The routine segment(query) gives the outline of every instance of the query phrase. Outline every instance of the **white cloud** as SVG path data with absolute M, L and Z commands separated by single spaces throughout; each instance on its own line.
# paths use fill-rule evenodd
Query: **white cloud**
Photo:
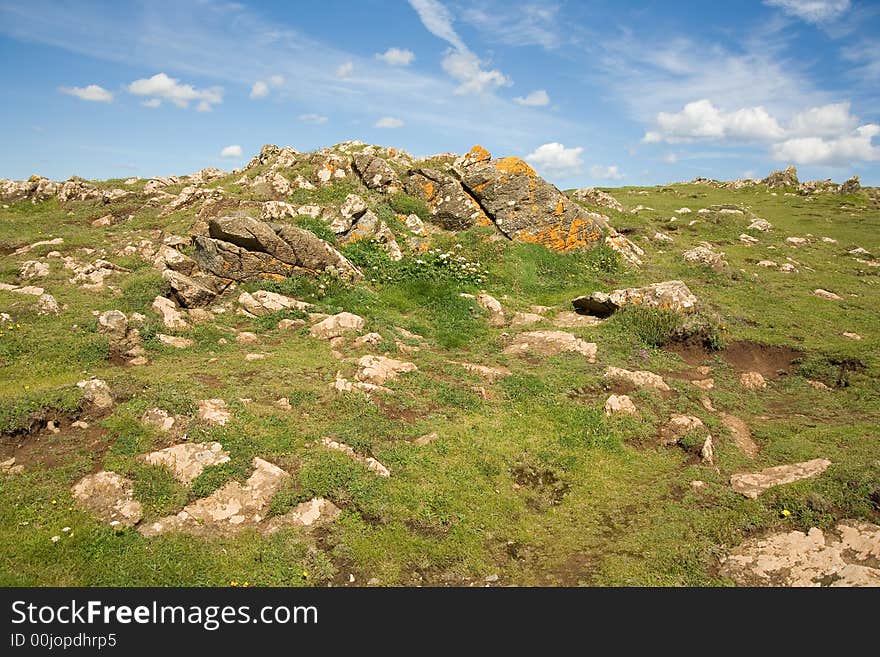
M 273 75 L 268 78 L 268 82 L 261 80 L 254 83 L 251 89 L 250 96 L 251 99 L 257 99 L 265 97 L 269 94 L 270 87 L 281 87 L 284 83 L 284 77 L 280 75 Z
M 468 50 L 466 46 L 454 29 L 452 16 L 448 9 L 437 0 L 409 0 L 410 4 L 417 13 L 422 23 L 429 32 L 451 44 L 457 50 L 464 51 Z
M 336 69 L 336 76 L 340 78 L 347 78 L 351 76 L 354 70 L 354 65 L 352 61 L 347 61 L 342 64 Z
M 678 160 L 678 155 L 675 153 L 669 153 L 663 157 L 663 161 L 666 163 L 671 164 L 675 164 Z
M 220 156 L 224 158 L 241 158 L 243 155 L 243 151 L 241 145 L 231 145 L 224 147 L 221 151 Z
M 252 87 L 250 94 L 250 99 L 257 99 L 262 98 L 268 95 L 269 89 L 267 83 L 262 81 L 257 81 Z
M 161 106 L 161 100 L 157 98 L 152 98 L 154 99 L 149 99 L 142 102 L 141 104 L 146 107 L 151 108 L 157 108 Z
M 853 131 L 858 125 L 858 119 L 849 113 L 850 107 L 849 101 L 812 108 L 798 114 L 792 119 L 789 129 L 789 136 L 835 137 Z
M 381 61 L 383 61 L 387 64 L 397 66 L 407 66 L 414 60 L 415 56 L 413 52 L 407 49 L 402 49 L 394 47 L 388 49 L 385 53 L 376 53 L 376 58 Z
M 665 141 L 669 143 L 685 142 L 703 139 L 746 141 L 774 139 L 783 137 L 783 131 L 775 119 L 762 107 L 743 108 L 732 112 L 725 112 L 716 108 L 707 98 L 687 104 L 679 113 L 659 112 L 656 119 L 657 130 L 647 132 L 644 137 L 644 141 L 650 143 Z
M 74 96 L 82 100 L 93 102 L 112 102 L 114 97 L 112 93 L 98 85 L 92 84 L 85 87 L 61 87 L 60 90 L 63 93 Z
M 567 148 L 563 144 L 556 142 L 550 142 L 542 145 L 526 156 L 525 159 L 546 174 L 553 176 L 572 176 L 581 173 L 583 162 L 581 155 L 583 151 L 582 147 Z
M 320 114 L 314 113 L 307 113 L 305 114 L 301 114 L 297 116 L 298 120 L 304 123 L 314 125 L 321 125 L 327 123 L 328 117 Z
M 449 43 L 453 47 L 445 53 L 441 63 L 443 70 L 460 84 L 454 91 L 456 95 L 479 94 L 489 93 L 500 87 L 512 85 L 511 80 L 498 69 L 488 70 L 483 69 L 484 63 L 466 45 L 454 29 L 452 15 L 446 7 L 436 0 L 410 0 L 410 4 L 417 12 L 421 21 L 428 31 Z
M 872 143 L 872 139 L 880 134 L 880 126 L 873 124 L 867 124 L 857 128 L 849 134 L 835 138 L 807 137 L 790 139 L 774 145 L 771 150 L 772 157 L 777 160 L 796 164 L 811 165 L 847 166 L 857 161 L 880 161 L 880 148 Z
M 177 79 L 169 77 L 164 73 L 160 73 L 148 78 L 137 80 L 128 85 L 128 91 L 135 95 L 148 97 L 152 99 L 167 100 L 179 108 L 187 108 L 191 102 L 198 101 L 197 111 L 203 112 L 211 110 L 213 105 L 222 103 L 223 90 L 219 87 L 215 87 L 199 90 L 188 84 L 181 84 Z
M 394 117 L 387 116 L 379 119 L 373 126 L 377 128 L 389 129 L 400 128 L 404 126 L 404 121 L 398 118 Z
M 805 21 L 817 24 L 836 19 L 850 8 L 850 0 L 765 0 L 763 4 L 780 8 L 786 14 L 797 17 Z
M 619 180 L 624 177 L 617 165 L 604 166 L 594 165 L 589 169 L 590 176 L 595 179 L 606 180 Z
M 449 50 L 442 60 L 442 67 L 451 77 L 460 83 L 453 93 L 458 95 L 473 94 L 481 94 L 493 91 L 499 87 L 508 86 L 512 83 L 508 77 L 498 70 L 485 70 L 481 68 L 482 63 L 476 55 L 469 51 L 459 51 Z
M 549 105 L 550 101 L 549 96 L 545 90 L 541 89 L 542 90 L 536 90 L 523 97 L 517 97 L 513 99 L 518 105 L 531 107 L 544 106 Z
M 540 46 L 547 50 L 553 50 L 570 42 L 572 33 L 561 26 L 557 19 L 560 8 L 559 4 L 543 1 L 518 4 L 514 10 L 505 10 L 493 4 L 479 3 L 474 0 L 470 0 L 468 8 L 463 10 L 462 17 L 465 21 L 476 28 L 491 41 L 513 46 Z

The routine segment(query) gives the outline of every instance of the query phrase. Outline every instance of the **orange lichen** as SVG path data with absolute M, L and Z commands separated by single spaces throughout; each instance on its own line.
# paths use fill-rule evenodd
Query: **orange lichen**
M 491 153 L 486 149 L 480 145 L 474 145 L 466 156 L 468 163 L 475 163 L 486 162 L 491 159 Z
M 432 181 L 428 180 L 419 184 L 424 196 L 425 200 L 429 201 L 434 198 L 435 194 L 434 185 Z
M 524 174 L 530 176 L 537 176 L 536 172 L 524 161 L 517 157 L 506 157 L 497 160 L 495 163 L 496 168 L 499 172 L 511 175 Z
M 562 216 L 562 215 L 564 211 L 564 202 L 560 199 L 557 203 L 555 211 L 555 215 L 558 216 Z
M 397 149 L 392 147 L 388 149 L 388 152 L 390 157 L 395 157 L 397 154 Z
M 557 223 L 546 225 L 537 230 L 531 231 L 524 229 L 516 233 L 516 239 L 525 242 L 541 244 L 555 251 L 565 251 L 588 246 L 600 239 L 601 234 L 595 227 L 594 223 L 588 219 L 576 218 L 567 226 Z

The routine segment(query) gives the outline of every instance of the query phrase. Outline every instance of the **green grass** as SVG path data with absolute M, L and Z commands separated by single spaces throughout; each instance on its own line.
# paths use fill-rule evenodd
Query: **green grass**
M 880 301 L 877 272 L 845 253 L 858 245 L 880 254 L 880 213 L 863 195 L 790 197 L 760 187 L 738 190 L 683 184 L 660 188 L 610 190 L 626 207 L 649 206 L 653 211 L 607 214 L 647 251 L 642 268 L 627 267 L 609 248 L 562 254 L 496 237 L 490 228 L 432 234 L 429 246 L 479 264 L 480 279 L 417 253 L 395 262 L 369 241 L 341 248 L 367 275 L 359 286 L 303 277 L 241 285 L 239 290 L 270 289 L 314 304 L 316 312 L 357 312 L 382 339 L 379 352 L 418 364 L 418 371 L 389 382 L 392 396 L 339 395 L 328 387 L 338 373 L 351 379 L 364 349 L 340 345 L 341 360 L 305 330 L 279 331 L 278 320 L 305 316 L 293 311 L 251 319 L 229 310 L 184 332 L 197 343 L 186 351 L 162 347 L 153 336 L 164 330 L 149 305 L 165 289 L 160 275 L 145 261 L 115 254 L 158 229 L 185 235 L 195 219 L 195 207 L 161 218 L 149 208 L 110 228 L 94 228 L 90 221 L 124 205 L 14 203 L 0 211 L 0 246 L 10 248 L 60 235 L 66 242 L 21 256 L 4 256 L 0 279 L 17 284 L 22 261 L 37 258 L 51 263 L 50 276 L 40 282 L 64 308 L 58 317 L 38 316 L 34 298 L 0 291 L 0 309 L 11 314 L 15 327 L 0 327 L 0 454 L 24 459 L 24 473 L 0 476 L 0 585 L 227 585 L 232 581 L 291 587 L 376 579 L 387 585 L 482 583 L 492 573 L 505 585 L 721 585 L 717 559 L 746 537 L 773 531 L 830 527 L 844 517 L 880 522 L 880 348 L 876 310 Z M 234 537 L 197 538 L 174 534 L 146 540 L 134 530 L 113 531 L 74 504 L 69 490 L 84 475 L 106 467 L 131 477 L 148 519 L 164 516 L 232 481 L 246 481 L 254 456 L 266 459 L 292 474 L 267 511 L 277 516 L 316 495 L 327 497 L 343 510 L 335 522 L 316 535 L 289 528 L 267 537 L 248 530 Z M 566 311 L 575 296 L 673 279 L 683 279 L 705 307 L 696 321 L 645 309 L 620 311 L 599 326 L 567 330 L 599 346 L 596 364 L 569 353 L 550 358 L 509 356 L 502 351 L 519 328 L 490 326 L 483 308 L 461 294 L 487 290 L 511 313 L 539 304 Z M 689 334 L 716 348 L 742 341 L 796 348 L 803 356 L 759 393 L 744 390 L 724 351 L 704 352 L 716 388 L 706 393 L 682 377 L 694 368 L 664 346 Z M 231 462 L 207 469 L 187 488 L 165 469 L 142 464 L 137 455 L 170 445 L 173 439 L 139 421 L 153 406 L 191 418 L 188 441 L 220 441 Z M 141 312 L 149 364 L 131 368 L 110 363 L 107 338 L 96 332 L 94 311 Z M 295 191 L 290 202 L 336 204 L 356 192 L 403 238 L 397 214 L 426 214 L 421 204 L 404 194 L 382 198 L 352 178 L 316 189 Z M 824 475 L 746 499 L 729 489 L 730 474 L 819 457 L 834 462 Z M 609 392 L 601 375 L 607 365 L 662 373 L 674 392 L 632 391 L 638 417 L 607 417 L 602 409 Z M 718 470 L 701 465 L 688 445 L 659 448 L 656 432 L 673 412 L 701 416 L 715 439 Z M 43 257 L 51 249 L 90 263 L 82 247 L 104 249 L 106 257 L 132 272 L 112 274 L 105 289 L 90 291 L 70 284 L 60 261 Z M 699 403 L 707 395 L 718 409 L 745 419 L 761 451 L 754 461 L 740 453 L 719 421 Z M 82 405 L 76 382 L 93 375 L 108 380 L 118 403 L 106 417 L 92 417 Z M 704 240 L 725 253 L 728 268 L 716 273 L 684 263 L 680 253 Z M 380 479 L 362 464 L 319 445 L 327 435 L 385 463 L 393 476 Z M 225 398 L 235 419 L 223 427 L 208 427 L 194 418 L 199 399 Z M 82 416 L 91 428 L 50 435 L 41 429 L 46 418 Z M 509 368 L 511 375 L 491 384 L 456 364 L 462 361 Z M 752 247 L 738 241 L 754 214 L 775 226 Z M 755 266 L 759 260 L 786 261 L 796 260 L 796 275 Z M 329 239 L 325 222 L 299 217 L 295 223 Z M 744 207 L 745 215 L 696 214 L 697 208 Z M 259 345 L 237 344 L 236 330 L 258 333 Z M 655 244 L 647 240 L 658 229 L 671 234 L 674 244 Z M 795 249 L 785 236 L 812 234 L 812 243 Z M 820 286 L 844 298 L 834 303 L 811 295 Z M 413 439 L 435 431 L 439 437 L 425 447 L 412 445 Z M 807 380 L 820 380 L 834 389 L 814 390 Z M 265 361 L 245 361 L 250 352 L 266 353 Z M 291 411 L 274 405 L 279 397 L 289 398 Z M 216 182 L 234 195 L 231 177 Z M 689 484 L 697 478 L 707 485 L 698 493 Z M 845 339 L 843 331 L 860 333 L 862 341 Z M 400 328 L 425 339 L 404 338 Z M 696 212 L 677 217 L 682 205 Z M 49 539 L 71 528 L 57 544 Z

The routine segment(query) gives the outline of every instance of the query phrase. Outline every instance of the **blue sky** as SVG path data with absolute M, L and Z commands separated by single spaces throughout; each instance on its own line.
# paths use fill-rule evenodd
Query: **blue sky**
M 863 0 L 730 0 L 724 3 L 684 2 L 457 0 L 278 2 L 226 2 L 210 0 L 123 2 L 0 0 L 0 144 L 0 177 L 24 178 L 36 172 L 59 180 L 74 174 L 94 178 L 181 174 L 209 165 L 232 170 L 269 142 L 309 150 L 350 139 L 400 147 L 416 155 L 465 151 L 478 142 L 496 154 L 524 156 L 539 172 L 560 186 L 657 184 L 703 176 L 725 179 L 765 175 L 769 170 L 795 163 L 803 179 L 860 175 L 864 184 L 880 185 L 880 4 Z

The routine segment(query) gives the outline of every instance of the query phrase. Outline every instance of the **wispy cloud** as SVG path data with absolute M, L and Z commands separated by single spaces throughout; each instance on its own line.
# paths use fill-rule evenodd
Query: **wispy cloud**
M 378 128 L 387 129 L 394 129 L 403 127 L 405 125 L 404 121 L 398 118 L 394 117 L 387 116 L 381 118 L 375 122 L 374 127 Z
M 321 125 L 327 123 L 329 119 L 327 116 L 315 113 L 305 113 L 297 116 L 297 120 L 304 123 L 311 125 Z
M 779 8 L 785 13 L 811 23 L 821 23 L 837 19 L 850 9 L 850 0 L 764 0 L 765 5 Z
M 280 75 L 273 75 L 269 77 L 267 81 L 260 80 L 254 83 L 251 89 L 250 96 L 251 99 L 258 99 L 266 97 L 270 92 L 270 87 L 276 88 L 282 86 L 284 83 L 284 77 Z
M 354 71 L 354 63 L 351 61 L 346 61 L 337 67 L 335 73 L 336 77 L 341 78 L 350 78 Z
M 489 93 L 499 88 L 511 85 L 511 79 L 499 70 L 484 68 L 484 62 L 468 48 L 454 28 L 452 15 L 445 5 L 436 0 L 410 0 L 410 4 L 416 11 L 425 28 L 434 35 L 444 40 L 452 46 L 445 54 L 442 61 L 442 69 L 460 84 L 454 92 L 459 95 Z
M 514 101 L 521 106 L 533 107 L 546 106 L 550 104 L 550 98 L 546 90 L 540 89 L 541 90 L 536 90 L 523 97 L 518 97 L 514 98 Z
M 100 102 L 109 103 L 113 101 L 114 97 L 113 93 L 96 84 L 91 84 L 85 87 L 61 87 L 59 90 L 63 93 L 74 96 L 82 100 L 93 102 Z
M 243 157 L 243 148 L 239 145 L 230 145 L 223 148 L 220 153 L 220 156 L 224 158 L 239 158 Z
M 565 29 L 559 22 L 560 5 L 548 2 L 529 2 L 512 7 L 507 0 L 489 2 L 484 0 L 473 4 L 461 12 L 463 20 L 477 29 L 490 41 L 513 46 L 539 46 L 547 50 L 554 50 L 572 42 L 571 31 Z
M 624 176 L 617 165 L 601 166 L 603 165 L 595 165 L 590 167 L 589 172 L 590 176 L 594 179 L 603 180 L 620 180 L 624 178 Z

